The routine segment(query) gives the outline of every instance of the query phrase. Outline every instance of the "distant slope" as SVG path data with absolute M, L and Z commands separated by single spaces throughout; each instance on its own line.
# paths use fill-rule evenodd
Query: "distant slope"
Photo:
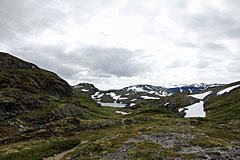
M 97 92 L 99 92 L 99 89 L 94 86 L 93 84 L 87 83 L 80 83 L 74 86 L 73 87 L 74 92 L 81 93 L 85 93 L 89 95 L 92 95 L 96 93 Z
M 172 93 L 177 93 L 181 92 L 188 91 L 191 93 L 195 93 L 196 92 L 205 90 L 211 87 L 217 86 L 221 86 L 223 84 L 209 84 L 202 83 L 198 84 L 194 84 L 181 86 L 177 87 L 172 87 L 167 89 Z
M 211 84 L 199 83 L 201 84 L 183 85 L 184 86 L 167 87 L 159 86 L 145 85 L 139 84 L 141 85 L 135 85 L 123 88 L 123 90 L 129 91 L 140 92 L 146 92 L 148 93 L 157 95 L 162 96 L 168 96 L 172 94 L 179 93 L 183 92 L 188 91 L 191 93 L 197 92 L 200 91 L 205 90 L 210 87 L 217 86 L 221 85 L 219 84 Z
M 144 84 L 146 85 L 139 84 L 141 85 L 135 85 L 123 88 L 123 90 L 137 92 L 146 92 L 152 94 L 154 94 L 160 96 L 166 96 L 171 95 L 171 91 L 170 93 L 169 90 L 166 88 L 159 86 L 155 86 Z

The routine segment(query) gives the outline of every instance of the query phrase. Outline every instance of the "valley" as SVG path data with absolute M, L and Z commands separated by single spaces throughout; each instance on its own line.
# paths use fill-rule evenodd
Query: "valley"
M 0 160 L 54 160 L 61 159 L 65 160 L 94 159 L 110 160 L 115 159 L 140 159 L 144 160 L 163 159 L 240 159 L 240 81 L 228 84 L 198 84 L 170 87 L 143 85 L 130 86 L 117 90 L 100 90 L 92 84 L 86 83 L 71 86 L 56 74 L 42 69 L 35 65 L 17 58 L 7 53 L 0 52 Z

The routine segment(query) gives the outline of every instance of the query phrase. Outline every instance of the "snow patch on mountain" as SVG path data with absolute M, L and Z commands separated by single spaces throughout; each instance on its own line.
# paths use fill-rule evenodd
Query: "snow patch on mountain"
M 131 114 L 131 112 L 127 112 L 119 111 L 115 111 L 115 113 L 125 115 Z
M 238 87 L 240 87 L 240 85 L 235 85 L 237 86 L 232 86 L 224 89 L 218 92 L 217 95 L 221 95 L 225 93 L 227 93 L 234 89 Z
M 160 96 L 169 96 L 175 93 L 180 93 L 186 91 L 190 91 L 188 92 L 192 93 L 205 90 L 210 87 L 220 86 L 222 84 L 210 84 L 200 83 L 200 84 L 182 85 L 176 85 L 169 87 L 156 86 L 148 85 L 136 85 L 123 88 L 123 90 L 134 92 L 144 92 L 157 95 Z
M 207 92 L 199 94 L 189 95 L 190 96 L 194 98 L 201 99 L 205 98 L 207 96 L 213 92 L 211 91 L 207 91 Z
M 186 114 L 184 117 L 186 118 L 193 117 L 204 117 L 206 116 L 206 112 L 204 110 L 204 105 L 203 107 L 204 102 L 202 101 L 199 102 L 194 104 L 187 107 L 186 107 L 179 109 L 179 111 L 180 113 L 183 109 Z
M 158 97 L 153 97 L 145 96 L 141 96 L 141 98 L 146 99 L 161 99 Z

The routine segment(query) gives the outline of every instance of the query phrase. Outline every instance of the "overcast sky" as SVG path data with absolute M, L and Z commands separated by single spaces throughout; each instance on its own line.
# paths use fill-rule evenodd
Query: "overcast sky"
M 0 0 L 0 50 L 10 53 L 18 57 L 36 64 L 40 67 L 55 72 L 72 85 L 82 82 L 94 83 L 100 89 L 120 88 L 135 84 L 167 85 L 201 83 L 227 83 L 240 80 L 240 0 L 234 0 Z

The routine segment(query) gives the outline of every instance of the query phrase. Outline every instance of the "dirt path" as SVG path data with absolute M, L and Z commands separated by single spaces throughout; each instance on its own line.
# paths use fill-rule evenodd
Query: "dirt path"
M 63 152 L 55 155 L 52 157 L 45 158 L 42 160 L 60 160 L 67 154 L 76 150 L 78 146 L 76 147 L 75 147 L 69 150 Z

